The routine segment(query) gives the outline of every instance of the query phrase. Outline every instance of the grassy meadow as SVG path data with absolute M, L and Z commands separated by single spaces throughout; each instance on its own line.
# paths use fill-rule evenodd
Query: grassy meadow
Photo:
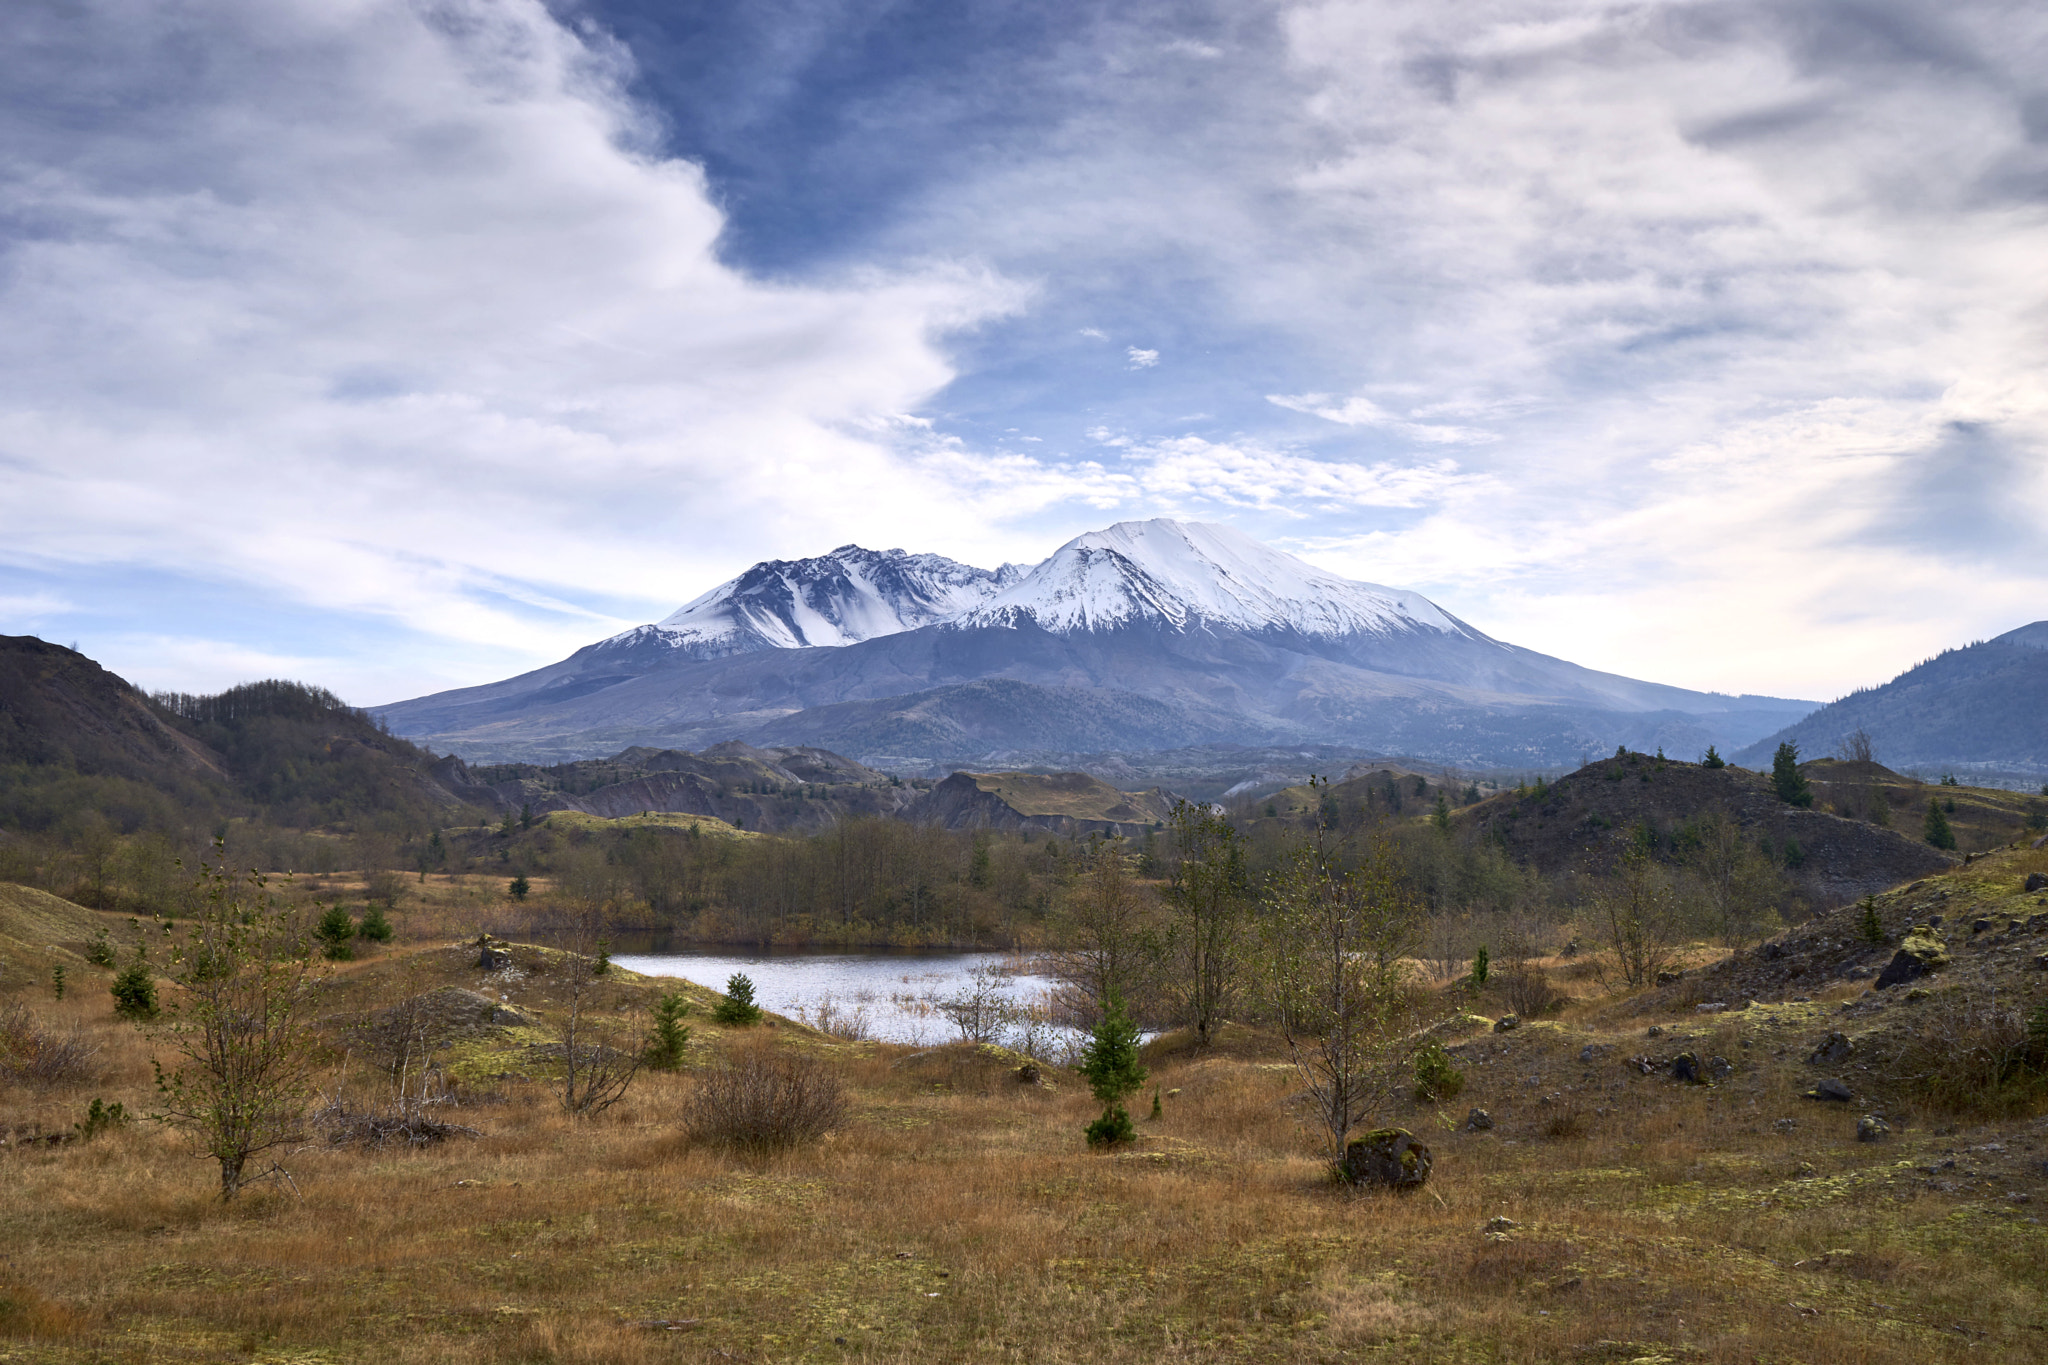
M 327 1095 L 374 1103 L 386 1083 L 347 1046 L 346 1021 L 442 986 L 483 992 L 525 1020 L 447 1042 L 438 1059 L 455 1102 L 441 1114 L 478 1132 L 414 1150 L 333 1147 L 315 1137 L 276 1158 L 287 1172 L 225 1205 L 183 1134 L 145 1121 L 59 1143 L 96 1097 L 147 1114 L 161 1035 L 114 1017 L 106 970 L 67 959 L 68 992 L 55 1001 L 25 917 L 55 899 L 15 906 L 0 1001 L 97 1050 L 77 1075 L 0 1085 L 0 1360 L 51 1362 L 1208 1361 L 1691 1361 L 1875 1365 L 2048 1359 L 2048 1193 L 2039 1113 L 1989 1126 L 1924 1114 L 1881 1144 L 1856 1142 L 1855 1113 L 1800 1098 L 1802 1054 L 1860 984 L 1702 1020 L 1643 1014 L 1630 998 L 1603 994 L 1583 963 L 1550 962 L 1577 998 L 1559 1015 L 1504 1034 L 1485 1030 L 1500 1001 L 1444 997 L 1477 1012 L 1449 1039 L 1465 1090 L 1437 1105 L 1403 1101 L 1386 1115 L 1433 1145 L 1434 1179 L 1413 1196 L 1357 1192 L 1332 1182 L 1296 1098 L 1303 1086 L 1276 1037 L 1232 1025 L 1204 1052 L 1174 1034 L 1152 1043 L 1134 1147 L 1093 1153 L 1080 1135 L 1098 1109 L 1077 1074 L 1048 1066 L 1036 1085 L 1018 1080 L 1016 1055 L 963 1043 L 925 1051 L 828 1037 L 786 1020 L 726 1029 L 709 1019 L 713 993 L 694 989 L 687 1065 L 643 1074 L 612 1110 L 573 1120 L 557 1100 L 544 1044 L 581 960 L 519 941 L 512 969 L 485 974 L 468 939 L 484 927 L 510 938 L 519 913 L 479 881 L 431 878 L 402 919 L 400 941 L 332 969 L 322 1006 L 334 1045 L 321 1080 Z M 818 1057 L 848 1088 L 850 1116 L 822 1143 L 758 1159 L 691 1140 L 686 1113 L 701 1069 L 746 1048 Z M 1736 1075 L 1707 1089 L 1625 1066 L 1658 1020 L 1668 1035 L 1737 1059 Z M 591 1015 L 636 1029 L 663 984 L 615 970 L 583 997 Z M 1928 1178 L 1958 1155 L 2016 1171 L 1995 1189 Z M 1474 1105 L 1495 1116 L 1489 1132 L 1464 1126 Z

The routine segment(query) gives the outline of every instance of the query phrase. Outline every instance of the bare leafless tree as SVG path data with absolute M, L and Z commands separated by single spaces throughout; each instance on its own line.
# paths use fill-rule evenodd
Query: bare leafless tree
M 1417 915 L 1402 883 L 1396 855 L 1382 834 L 1373 834 L 1358 867 L 1341 869 L 1335 835 L 1321 819 L 1266 892 L 1263 920 L 1272 1003 L 1293 1057 L 1315 1105 L 1332 1161 L 1341 1157 L 1349 1131 L 1366 1117 L 1389 1104 L 1404 1087 L 1413 1034 L 1407 966 Z
M 624 1030 L 594 1009 L 596 992 L 606 969 L 604 957 L 606 931 L 613 913 L 612 903 L 582 899 L 571 902 L 558 940 L 563 952 L 561 966 L 568 1003 L 557 1028 L 563 1064 L 557 1090 L 564 1108 L 577 1117 L 600 1112 L 623 1099 L 648 1054 L 645 1036 L 627 1036 Z

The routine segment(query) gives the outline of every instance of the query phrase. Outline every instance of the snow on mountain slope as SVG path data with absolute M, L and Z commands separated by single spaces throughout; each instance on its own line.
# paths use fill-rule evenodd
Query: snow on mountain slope
M 931 554 L 909 554 L 900 549 L 877 552 L 848 544 L 815 559 L 764 561 L 688 603 L 660 622 L 614 636 L 599 648 L 666 648 L 681 656 L 708 659 L 758 650 L 844 645 L 952 619 L 1022 577 L 1022 566 L 1009 565 L 992 572 Z
M 1159 519 L 1122 523 L 1077 537 L 1015 584 L 956 618 L 961 626 L 1013 626 L 1026 619 L 1055 634 L 1111 629 L 1151 621 L 1182 631 L 1217 626 L 1259 632 L 1282 628 L 1315 638 L 1400 635 L 1423 631 L 1481 641 L 1485 639 L 1417 593 L 1349 580 L 1257 542 L 1226 526 Z

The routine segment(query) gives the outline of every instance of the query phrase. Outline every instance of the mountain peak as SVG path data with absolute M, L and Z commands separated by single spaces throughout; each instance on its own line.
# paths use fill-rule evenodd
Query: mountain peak
M 1254 631 L 1283 630 L 1318 638 L 1431 631 L 1448 635 L 1472 635 L 1468 628 L 1417 593 L 1347 579 L 1261 543 L 1228 526 L 1163 519 L 1123 522 L 1073 538 L 1024 578 L 963 617 L 963 625 L 1016 625 L 1026 618 L 1054 633 L 1108 629 L 1148 620 L 1182 632 L 1206 625 Z

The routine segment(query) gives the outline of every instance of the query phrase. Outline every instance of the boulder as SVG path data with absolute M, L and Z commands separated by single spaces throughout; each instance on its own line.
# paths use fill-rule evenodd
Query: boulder
M 1807 1098 L 1824 1101 L 1837 1102 L 1847 1102 L 1855 1097 L 1847 1084 L 1839 1078 L 1830 1077 L 1819 1080 L 1813 1089 L 1803 1093 Z
M 1705 1072 L 1710 1083 L 1717 1083 L 1728 1078 L 1734 1070 L 1732 1063 L 1724 1057 L 1716 1055 L 1708 1058 L 1705 1064 Z
M 1864 1115 L 1859 1120 L 1857 1126 L 1857 1141 L 1867 1143 L 1883 1141 L 1890 1135 L 1890 1126 L 1882 1117 L 1874 1115 Z
M 1684 1052 L 1675 1057 L 1671 1064 L 1672 1076 L 1678 1081 L 1697 1084 L 1709 1084 L 1710 1080 L 1706 1068 L 1694 1052 Z
M 1495 1125 L 1488 1111 L 1475 1107 L 1470 1110 L 1465 1125 L 1467 1131 L 1484 1131 L 1491 1130 Z
M 1041 1068 L 1034 1062 L 1028 1062 L 1017 1067 L 1013 1073 L 1017 1081 L 1021 1084 L 1035 1086 L 1040 1085 L 1042 1081 Z
M 2028 875 L 2023 888 L 2026 893 L 2032 893 L 2048 889 L 2048 873 L 2040 872 L 2035 872 Z
M 1945 946 L 1930 928 L 1915 928 L 1908 931 L 1898 950 L 1874 983 L 1877 989 L 1884 989 L 1915 980 L 1948 964 L 1949 958 Z
M 1493 1026 L 1493 1032 L 1500 1033 L 1510 1031 L 1519 1027 L 1520 1021 L 1517 1015 L 1507 1014 L 1497 1019 Z
M 1809 1064 L 1818 1065 L 1837 1063 L 1851 1055 L 1855 1050 L 1855 1044 L 1844 1034 L 1837 1031 L 1829 1034 L 1821 1043 L 1817 1045 L 1807 1059 Z
M 1351 1183 L 1408 1192 L 1421 1188 L 1429 1179 L 1432 1163 L 1430 1149 L 1405 1129 L 1391 1128 L 1376 1130 L 1353 1140 L 1348 1144 L 1339 1169 L 1344 1178 Z

